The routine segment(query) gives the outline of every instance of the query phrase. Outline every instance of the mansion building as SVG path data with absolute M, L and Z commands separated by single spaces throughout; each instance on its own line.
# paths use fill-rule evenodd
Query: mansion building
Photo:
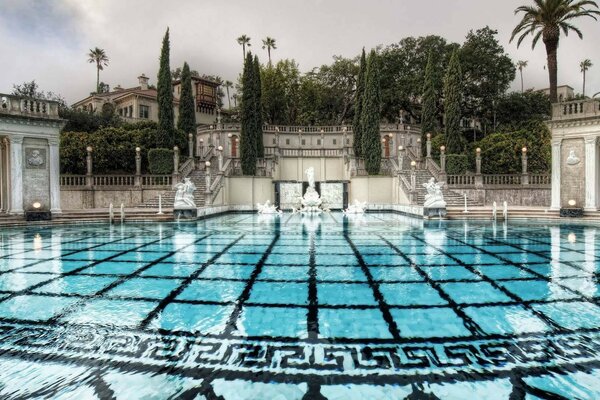
M 138 77 L 139 85 L 135 87 L 127 88 L 116 87 L 105 93 L 93 93 L 89 96 L 73 104 L 73 108 L 82 111 L 93 113 L 101 112 L 105 104 L 112 104 L 115 108 L 116 113 L 124 120 L 128 122 L 133 122 L 149 120 L 158 122 L 158 112 L 157 89 L 148 85 L 149 78 L 143 74 Z M 192 77 L 192 89 L 196 107 L 196 124 L 209 125 L 214 123 L 217 117 L 218 99 L 218 83 L 208 79 L 196 77 Z M 176 79 L 173 83 L 174 108 L 175 120 L 177 122 L 179 111 L 179 99 L 181 92 L 181 81 Z

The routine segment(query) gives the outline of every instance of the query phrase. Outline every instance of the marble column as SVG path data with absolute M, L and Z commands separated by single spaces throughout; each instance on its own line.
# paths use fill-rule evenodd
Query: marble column
M 4 213 L 7 209 L 6 204 L 6 199 L 4 190 L 5 172 L 5 148 L 4 140 L 0 138 L 0 214 Z
M 557 139 L 552 141 L 552 178 L 551 186 L 552 184 L 551 195 L 551 208 L 557 210 L 561 208 L 561 143 L 562 139 Z
M 595 137 L 585 138 L 585 210 L 590 211 L 597 211 L 597 138 Z
M 23 136 L 12 136 L 9 138 L 10 142 L 11 176 L 11 204 L 10 213 L 20 215 L 24 214 L 23 203 L 23 152 L 22 148 L 23 140 Z
M 48 159 L 49 169 L 50 198 L 50 210 L 52 214 L 61 214 L 60 193 L 60 181 L 59 150 L 59 142 L 58 138 L 53 138 L 48 140 L 49 148 L 49 155 Z

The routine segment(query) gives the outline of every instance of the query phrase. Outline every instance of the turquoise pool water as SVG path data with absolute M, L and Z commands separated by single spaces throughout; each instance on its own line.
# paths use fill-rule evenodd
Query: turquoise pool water
M 267 216 L 230 214 L 193 223 L 107 225 L 5 228 L 0 231 L 0 399 L 43 398 L 70 399 L 351 399 L 600 399 L 600 312 L 597 276 L 600 259 L 600 227 L 550 223 L 426 222 L 393 214 L 371 214 L 350 218 L 336 213 L 313 217 L 299 215 Z

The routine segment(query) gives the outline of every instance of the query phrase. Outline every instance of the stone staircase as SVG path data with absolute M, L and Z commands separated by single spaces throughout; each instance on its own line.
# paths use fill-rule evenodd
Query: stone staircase
M 189 177 L 196 187 L 196 191 L 194 193 L 195 204 L 199 207 L 203 207 L 205 203 L 206 179 L 204 170 L 195 169 L 190 173 Z M 172 209 L 174 204 L 175 189 L 166 191 L 161 194 L 162 200 L 162 208 Z M 157 196 L 137 206 L 140 208 L 149 208 L 158 209 L 159 203 L 159 197 Z
M 433 176 L 427 169 L 418 169 L 415 171 L 416 179 L 416 189 L 417 193 L 416 200 L 416 204 L 420 205 L 424 204 L 424 200 L 427 193 L 426 189 L 422 185 L 429 181 Z M 464 207 L 464 197 L 463 195 L 448 188 L 446 184 L 442 188 L 443 195 L 448 207 Z M 467 197 L 467 203 L 468 207 L 480 207 L 484 205 L 481 202 Z M 407 170 L 403 170 L 400 174 L 405 177 L 406 181 L 410 183 L 411 181 L 411 172 Z

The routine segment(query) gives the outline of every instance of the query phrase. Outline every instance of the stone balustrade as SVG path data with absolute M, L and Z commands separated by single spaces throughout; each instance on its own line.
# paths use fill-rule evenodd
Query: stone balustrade
M 589 118 L 596 118 L 600 117 L 600 100 L 596 99 L 588 99 L 584 100 L 577 100 L 552 104 L 552 120 L 554 121 Z
M 59 103 L 55 101 L 22 97 L 18 96 L 0 93 L 0 114 L 7 114 L 9 115 L 53 119 L 59 119 L 58 111 Z
M 137 180 L 137 175 L 91 175 L 61 175 L 60 178 L 60 186 L 71 188 L 84 188 L 89 186 L 88 181 L 92 187 L 119 187 L 126 188 L 139 186 L 146 188 L 171 188 L 173 181 L 173 175 L 140 175 L 141 180 Z

